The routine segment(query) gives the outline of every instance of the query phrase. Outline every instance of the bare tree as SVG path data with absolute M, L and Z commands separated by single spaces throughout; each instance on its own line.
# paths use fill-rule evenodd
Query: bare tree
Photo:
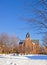
M 33 3 L 28 4 L 30 3 L 27 4 L 28 11 L 30 8 L 33 12 L 31 14 L 33 13 L 34 17 L 26 18 L 23 19 L 25 20 L 31 24 L 31 26 L 33 26 L 35 30 L 40 30 L 39 34 L 40 33 L 47 33 L 47 0 L 36 0 L 38 1 L 34 2 L 34 6 Z M 43 31 L 42 32 L 42 30 L 43 30 Z
M 47 32 L 43 37 L 43 44 L 46 48 L 47 46 Z
M 0 49 L 1 47 L 0 51 L 3 53 L 12 53 L 13 51 L 13 53 L 18 51 L 18 38 L 14 36 L 9 36 L 5 33 L 1 33 L 3 34 L 0 34 Z
M 13 35 L 13 36 L 10 37 L 8 46 L 10 47 L 12 52 L 14 52 L 18 51 L 18 38 Z
M 13 35 L 11 36 L 10 36 L 9 40 L 9 44 L 12 46 L 18 45 L 18 38 Z
M 2 33 L 0 36 L 0 43 L 6 45 L 8 44 L 8 35 L 6 33 Z
M 43 37 L 43 41 L 44 49 L 43 50 L 44 54 L 47 54 L 47 32 Z
M 0 34 L 0 48 L 2 49 L 0 50 L 2 53 L 5 53 L 7 49 L 7 44 L 8 44 L 8 35 L 5 33 Z M 2 50 L 2 51 L 1 50 Z

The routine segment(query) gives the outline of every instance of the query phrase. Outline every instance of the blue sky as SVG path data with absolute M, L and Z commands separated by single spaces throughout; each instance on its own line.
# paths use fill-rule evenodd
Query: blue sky
M 27 21 L 22 19 L 26 17 L 27 18 L 32 18 L 30 17 L 34 18 L 35 17 L 33 12 L 31 8 L 32 7 L 27 6 L 32 3 L 33 7 L 34 5 L 34 3 L 38 1 L 36 0 L 0 0 L 0 33 L 3 33 L 4 32 L 10 35 L 13 34 L 21 39 L 24 39 L 27 32 L 29 32 L 31 36 L 31 39 L 37 39 L 41 40 L 42 36 L 41 38 L 41 35 L 36 34 L 36 32 L 34 28 L 31 26 L 33 25 L 31 25 L 27 22 L 25 22 Z M 37 7 L 37 6 L 36 5 L 36 7 Z M 43 9 L 43 8 L 42 7 L 42 9 Z

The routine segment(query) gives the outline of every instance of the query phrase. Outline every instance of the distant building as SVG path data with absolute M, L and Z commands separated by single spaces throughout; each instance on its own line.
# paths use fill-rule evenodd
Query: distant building
M 27 33 L 25 39 L 26 40 L 21 40 L 19 43 L 19 50 L 20 54 L 39 54 L 40 49 L 39 40 L 32 40 L 30 39 L 30 35 L 31 34 Z

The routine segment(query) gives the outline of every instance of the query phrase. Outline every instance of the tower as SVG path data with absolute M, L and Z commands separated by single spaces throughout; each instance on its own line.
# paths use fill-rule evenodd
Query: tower
M 30 41 L 30 36 L 29 31 L 26 35 L 25 40 L 28 41 L 26 40 Z
M 30 36 L 29 31 L 26 35 L 26 38 L 30 38 Z
M 30 36 L 29 31 L 26 35 L 25 42 L 25 50 L 26 54 L 31 54 L 32 48 L 32 46 L 33 48 L 32 43 L 30 39 Z

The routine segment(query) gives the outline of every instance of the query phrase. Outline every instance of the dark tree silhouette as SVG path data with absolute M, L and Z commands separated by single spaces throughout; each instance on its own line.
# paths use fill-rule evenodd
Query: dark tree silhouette
M 43 45 L 47 47 L 47 32 L 43 37 Z
M 47 33 L 47 0 L 37 0 L 36 3 L 35 1 L 33 5 L 33 3 L 29 3 L 28 2 L 27 7 L 30 12 L 30 10 L 34 11 L 30 13 L 32 14 L 33 12 L 34 17 L 30 17 L 30 18 L 25 17 L 24 20 L 25 20 L 31 24 L 31 26 L 33 26 L 35 30 L 40 30 L 39 34 L 40 33 Z

